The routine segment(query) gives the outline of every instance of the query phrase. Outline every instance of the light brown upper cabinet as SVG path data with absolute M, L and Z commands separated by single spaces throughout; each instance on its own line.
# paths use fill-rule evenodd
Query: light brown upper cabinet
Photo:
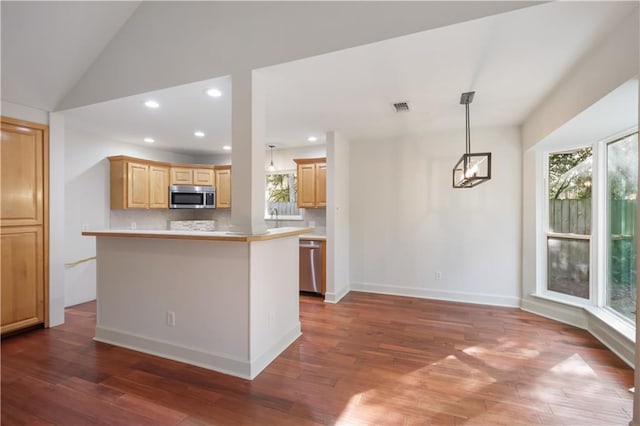
M 152 164 L 149 167 L 149 208 L 168 208 L 169 168 L 165 166 L 160 166 Z
M 215 186 L 215 177 L 213 169 L 203 168 L 193 169 L 193 184 L 199 186 Z
M 199 167 L 197 168 L 185 166 L 171 166 L 171 174 L 170 185 L 186 185 L 209 186 L 215 186 L 215 179 L 213 167 L 209 168 L 205 167 Z
M 171 177 L 170 182 L 171 185 L 193 185 L 193 176 L 192 169 L 184 167 L 171 167 L 170 172 Z
M 326 158 L 309 158 L 305 159 L 294 159 L 297 165 L 297 202 L 298 208 L 317 208 L 326 207 Z
M 168 208 L 168 186 L 170 165 L 166 163 L 155 162 L 122 156 L 109 157 L 110 167 L 111 198 L 110 196 L 111 209 L 131 209 Z
M 48 298 L 48 126 L 2 117 L 0 153 L 0 208 L 1 298 L 1 333 L 3 334 L 38 325 L 47 322 Z
M 231 166 L 224 165 L 222 166 L 215 166 L 216 192 L 216 208 L 231 208 Z

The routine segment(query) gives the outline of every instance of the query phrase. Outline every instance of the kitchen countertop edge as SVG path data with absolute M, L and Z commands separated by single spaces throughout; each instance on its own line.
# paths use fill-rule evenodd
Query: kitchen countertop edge
M 300 240 L 313 240 L 317 241 L 319 240 L 326 241 L 327 237 L 323 235 L 311 234 L 307 234 L 301 234 L 299 237 Z
M 162 231 L 156 230 L 115 230 L 93 231 L 85 231 L 81 233 L 85 236 L 123 238 L 145 238 L 168 239 L 204 240 L 217 241 L 248 242 L 262 241 L 283 238 L 305 234 L 313 232 L 313 228 L 299 228 L 289 227 L 281 228 L 269 229 L 267 233 L 249 235 L 239 234 L 223 231 L 172 231 L 166 230 Z

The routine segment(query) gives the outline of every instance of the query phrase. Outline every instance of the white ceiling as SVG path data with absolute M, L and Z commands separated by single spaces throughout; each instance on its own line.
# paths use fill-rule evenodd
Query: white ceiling
M 476 90 L 476 97 L 471 106 L 471 127 L 520 125 L 584 53 L 638 5 L 633 2 L 554 2 L 477 20 L 266 68 L 260 70 L 267 85 L 267 142 L 282 146 L 301 146 L 309 135 L 323 136 L 326 131 L 337 130 L 353 141 L 384 138 L 435 130 L 464 129 L 464 108 L 458 103 L 461 92 Z M 69 121 L 114 139 L 141 144 L 144 137 L 154 137 L 156 147 L 191 154 L 220 153 L 222 146 L 230 143 L 230 82 L 228 78 L 219 78 L 116 100 L 68 111 L 65 115 Z M 402 114 L 393 112 L 391 102 L 408 101 L 412 112 Z M 221 98 L 211 98 L 205 95 L 205 89 L 213 85 L 224 92 Z M 152 97 L 162 105 L 158 110 L 148 110 L 142 103 Z M 196 128 L 208 134 L 204 139 L 194 138 L 193 132 Z
M 477 91 L 471 107 L 471 127 L 520 125 L 576 62 L 608 31 L 634 7 L 633 3 L 620 4 L 600 2 L 583 3 L 555 2 L 477 20 L 269 68 L 263 71 L 268 85 L 268 136 L 276 143 L 302 142 L 304 134 L 336 129 L 351 140 L 385 139 L 400 134 L 452 129 L 464 129 L 464 107 L 459 104 L 460 93 L 470 91 Z M 392 111 L 391 104 L 398 101 L 408 101 L 412 112 L 400 114 Z
M 639 81 L 637 78 L 629 81 L 614 90 L 561 127 L 553 132 L 537 145 L 538 148 L 543 149 L 551 147 L 555 150 L 570 149 L 607 139 L 621 134 L 612 135 L 612 131 L 626 133 L 638 124 L 638 106 Z
M 70 91 L 140 4 L 140 1 L 50 2 L 2 1 L 2 24 L 1 28 L 2 72 L 1 90 L 3 100 L 52 112 L 63 97 Z
M 128 97 L 67 111 L 64 116 L 68 122 L 87 130 L 121 142 L 146 145 L 143 141 L 147 136 L 156 140 L 151 147 L 166 150 L 188 154 L 200 154 L 223 153 L 223 145 L 231 145 L 230 135 L 231 121 L 231 82 L 228 76 Z M 222 92 L 222 96 L 218 98 L 209 97 L 205 92 L 211 88 L 217 88 Z M 161 105 L 155 109 L 147 108 L 144 104 L 146 100 L 154 100 Z M 194 137 L 195 130 L 205 132 L 205 137 Z

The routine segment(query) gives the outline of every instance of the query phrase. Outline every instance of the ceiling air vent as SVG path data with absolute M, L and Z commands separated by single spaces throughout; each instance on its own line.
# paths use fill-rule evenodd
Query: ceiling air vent
M 393 103 L 393 107 L 395 112 L 407 112 L 409 111 L 409 107 L 408 102 L 404 101 L 406 102 L 401 102 Z

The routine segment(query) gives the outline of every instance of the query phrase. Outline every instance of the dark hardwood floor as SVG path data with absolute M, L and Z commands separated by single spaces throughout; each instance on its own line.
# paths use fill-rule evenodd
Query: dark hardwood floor
M 326 304 L 314 297 L 301 296 L 302 336 L 253 381 L 243 380 L 204 369 L 92 341 L 95 322 L 94 302 L 67 309 L 65 325 L 45 330 L 38 330 L 1 341 L 1 425 L 86 425 L 109 424 L 134 425 L 310 425 L 314 424 L 371 425 L 508 425 L 531 424 L 562 425 L 626 425 L 631 420 L 633 371 L 587 332 L 512 308 L 501 308 L 352 292 L 339 305 Z

